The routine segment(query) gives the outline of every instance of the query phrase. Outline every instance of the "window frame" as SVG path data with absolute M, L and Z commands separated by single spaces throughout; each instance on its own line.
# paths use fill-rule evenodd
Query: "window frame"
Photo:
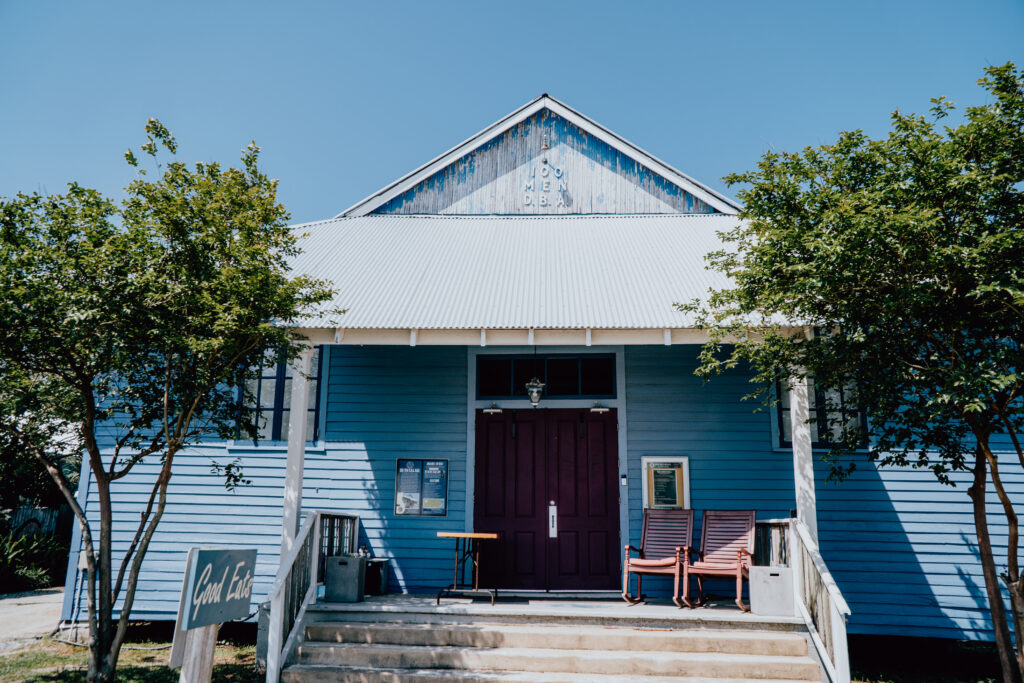
M 779 450 L 790 450 L 792 446 L 792 439 L 785 439 L 783 412 L 791 412 L 792 408 L 783 408 L 783 392 L 789 394 L 788 385 L 783 381 L 778 381 L 774 388 L 776 402 L 771 412 L 774 449 Z M 814 389 L 814 405 L 808 405 L 809 416 L 815 425 L 821 424 L 818 420 L 818 415 L 827 413 L 824 396 L 825 392 L 820 392 Z M 849 409 L 845 407 L 845 398 L 842 398 L 843 406 L 839 409 L 845 414 L 856 414 L 859 419 L 862 428 L 867 432 L 868 423 L 865 409 Z M 840 445 L 834 442 L 820 439 L 821 430 L 818 429 L 819 439 L 812 441 L 812 450 L 825 451 Z M 864 441 L 857 447 L 858 451 L 867 450 L 868 444 L 866 435 Z M 791 429 L 792 433 L 792 418 L 790 418 Z
M 544 377 L 539 378 L 547 384 L 548 369 L 547 362 L 553 359 L 572 359 L 578 361 L 577 386 L 581 393 L 553 395 L 548 394 L 546 386 L 541 399 L 546 401 L 567 400 L 612 400 L 618 398 L 618 384 L 617 369 L 618 359 L 615 353 L 556 353 L 534 354 L 483 353 L 476 355 L 475 380 L 474 392 L 477 401 L 502 401 L 528 399 L 526 393 L 509 395 L 489 394 L 482 394 L 481 389 L 482 374 L 479 367 L 483 360 L 511 360 L 509 387 L 515 391 L 515 364 L 516 360 L 527 361 L 544 361 Z M 612 365 L 611 370 L 611 394 L 582 394 L 583 380 L 582 361 L 595 359 L 610 360 Z
M 287 434 L 284 429 L 283 421 L 284 413 L 290 411 L 290 406 L 284 406 L 285 383 L 292 380 L 288 358 L 281 353 L 271 374 L 268 366 L 263 366 L 257 380 L 257 390 L 253 398 L 255 405 L 255 419 L 259 420 L 263 415 L 267 415 L 270 422 L 270 438 L 251 440 L 252 446 L 277 446 L 287 443 Z M 320 345 L 314 347 L 316 362 L 311 365 L 311 374 L 307 381 L 316 385 L 311 391 L 311 405 L 307 406 L 305 423 L 308 431 L 309 421 L 312 417 L 312 438 L 305 440 L 307 444 L 317 444 L 320 437 L 321 395 L 325 347 Z M 271 407 L 261 407 L 261 399 L 264 382 L 274 381 L 274 397 Z M 241 423 L 241 413 L 245 396 L 244 386 L 238 388 L 239 413 L 239 423 Z M 236 435 L 236 440 L 250 441 L 244 435 L 239 424 Z

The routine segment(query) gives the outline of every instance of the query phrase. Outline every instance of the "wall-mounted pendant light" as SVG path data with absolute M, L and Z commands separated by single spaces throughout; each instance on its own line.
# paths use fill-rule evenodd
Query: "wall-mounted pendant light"
M 529 399 L 534 409 L 538 406 L 543 390 L 546 385 L 539 378 L 535 377 L 525 384 Z

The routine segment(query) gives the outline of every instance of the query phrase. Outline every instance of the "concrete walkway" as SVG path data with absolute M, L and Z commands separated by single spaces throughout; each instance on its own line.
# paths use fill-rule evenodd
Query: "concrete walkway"
M 37 591 L 0 595 L 0 651 L 8 650 L 22 645 L 24 640 L 51 633 L 59 624 L 61 607 L 63 598 L 63 588 L 53 588 Z

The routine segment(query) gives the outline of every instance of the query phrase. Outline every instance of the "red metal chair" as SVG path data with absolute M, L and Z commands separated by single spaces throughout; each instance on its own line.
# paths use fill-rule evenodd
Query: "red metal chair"
M 701 546 L 697 561 L 691 563 L 689 552 L 683 558 L 683 602 L 692 608 L 694 604 L 689 597 L 689 576 L 696 576 L 698 580 L 699 603 L 704 604 L 703 577 L 736 577 L 736 603 L 744 612 L 750 609 L 742 602 L 742 580 L 749 577 L 749 568 L 752 564 L 755 536 L 756 511 L 750 510 L 706 510 L 703 515 Z
M 623 568 L 623 599 L 633 605 L 642 601 L 642 575 L 670 575 L 674 577 L 673 601 L 680 607 L 684 606 L 678 597 L 684 557 L 692 550 L 689 545 L 693 528 L 693 510 L 644 509 L 641 548 L 625 545 Z M 637 575 L 637 591 L 635 597 L 629 594 L 629 576 L 632 572 Z M 639 554 L 638 558 L 631 557 L 630 550 Z

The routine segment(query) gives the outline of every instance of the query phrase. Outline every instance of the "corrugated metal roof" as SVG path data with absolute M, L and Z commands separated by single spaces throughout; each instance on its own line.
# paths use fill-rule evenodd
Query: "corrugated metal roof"
M 716 232 L 733 228 L 739 219 L 726 215 L 666 215 L 510 216 L 409 216 L 385 215 L 342 218 L 296 226 L 304 252 L 292 263 L 296 272 L 332 281 L 338 292 L 333 305 L 348 310 L 335 321 L 346 329 L 636 329 L 692 327 L 692 317 L 673 309 L 674 302 L 689 302 L 729 283 L 722 274 L 706 270 L 704 255 L 722 247 Z M 331 322 L 325 318 L 302 322 L 304 327 L 329 327 Z

